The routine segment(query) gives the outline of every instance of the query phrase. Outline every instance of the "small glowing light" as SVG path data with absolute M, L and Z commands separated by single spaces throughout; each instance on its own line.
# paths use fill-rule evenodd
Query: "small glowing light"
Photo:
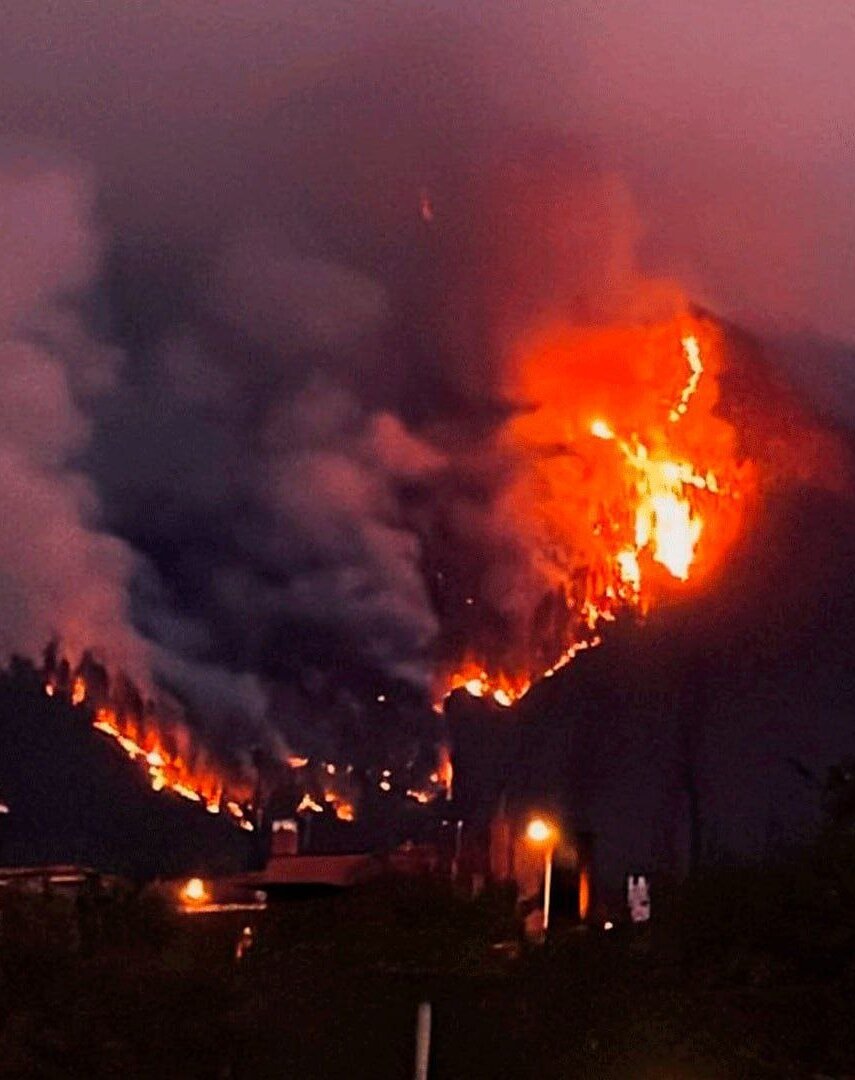
M 208 900 L 210 896 L 209 891 L 205 883 L 202 879 L 194 877 L 188 880 L 181 891 L 181 898 L 184 902 L 194 904 L 202 903 Z
M 579 878 L 578 907 L 578 912 L 580 921 L 585 922 L 588 915 L 590 904 L 590 878 L 587 869 L 582 869 Z
M 379 703 L 384 703 L 386 700 L 386 695 L 382 693 L 377 695 L 376 700 Z
M 493 697 L 496 703 L 503 707 L 509 707 L 513 704 L 513 700 L 509 693 L 502 689 L 498 689 L 493 692 Z
M 77 676 L 74 680 L 72 688 L 71 699 L 72 705 L 76 706 L 81 704 L 85 701 L 86 695 L 86 684 L 84 680 L 81 676 Z
M 540 843 L 549 839 L 552 834 L 552 830 L 548 823 L 541 818 L 534 818 L 529 823 L 526 830 L 526 835 L 528 839 L 534 842 Z
M 605 421 L 598 419 L 593 422 L 591 426 L 591 434 L 597 438 L 605 440 L 611 440 L 615 438 L 614 431 Z
M 379 785 L 380 789 L 385 792 L 391 791 L 391 784 L 386 780 L 382 780 Z
M 389 778 L 391 775 L 391 770 L 387 769 L 383 769 L 382 774 L 383 778 Z
M 606 921 L 603 926 L 604 931 L 608 931 L 614 929 L 614 923 L 611 921 Z
M 469 606 L 473 606 L 475 602 L 475 601 L 474 597 L 467 597 L 465 602 Z
M 331 775 L 335 775 L 336 771 L 336 767 L 333 763 L 328 763 L 325 767 L 327 774 Z

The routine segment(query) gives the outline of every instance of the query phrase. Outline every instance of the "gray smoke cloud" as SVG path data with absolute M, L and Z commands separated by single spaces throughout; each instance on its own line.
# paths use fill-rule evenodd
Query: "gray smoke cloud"
M 122 670 L 149 693 L 162 677 L 215 715 L 231 708 L 256 721 L 264 715 L 265 702 L 256 678 L 248 673 L 238 676 L 194 662 L 175 647 L 181 644 L 164 632 L 147 636 L 131 617 L 132 585 L 154 573 L 139 552 L 106 529 L 99 493 L 83 466 L 99 401 L 114 391 L 121 376 L 123 356 L 99 342 L 87 328 L 80 301 L 97 277 L 102 244 L 92 223 L 91 179 L 84 173 L 40 156 L 37 160 L 6 159 L 0 172 L 0 342 L 0 476 L 4 509 L 0 531 L 0 652 L 6 659 L 13 651 L 36 657 L 50 640 L 58 638 L 65 653 L 75 662 L 89 648 L 115 671 Z
M 148 645 L 131 627 L 128 615 L 128 588 L 137 558 L 128 544 L 100 529 L 98 495 L 77 464 L 92 427 L 81 402 L 94 384 L 109 384 L 115 377 L 115 357 L 89 337 L 68 299 L 88 285 L 95 271 L 99 246 L 88 224 L 90 210 L 85 179 L 67 171 L 7 163 L 0 174 L 0 375 L 0 469 L 4 508 L 0 530 L 0 648 L 5 656 L 15 650 L 36 655 L 56 633 L 77 657 L 89 645 L 108 646 L 114 660 L 134 676 L 145 677 L 149 670 Z

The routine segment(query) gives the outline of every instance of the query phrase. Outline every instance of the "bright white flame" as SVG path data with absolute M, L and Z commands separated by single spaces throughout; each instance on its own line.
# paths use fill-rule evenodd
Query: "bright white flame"
M 669 418 L 672 423 L 677 421 L 688 411 L 688 403 L 696 390 L 704 369 L 701 357 L 699 342 L 693 334 L 680 339 L 685 356 L 690 368 L 690 376 L 682 392 L 680 401 L 675 408 L 670 411 Z
M 632 587 L 635 592 L 640 591 L 641 581 L 641 572 L 637 552 L 629 548 L 618 553 L 616 560 L 621 580 Z
M 605 440 L 612 440 L 616 437 L 610 425 L 603 420 L 599 419 L 593 422 L 591 426 L 591 434 L 597 438 Z

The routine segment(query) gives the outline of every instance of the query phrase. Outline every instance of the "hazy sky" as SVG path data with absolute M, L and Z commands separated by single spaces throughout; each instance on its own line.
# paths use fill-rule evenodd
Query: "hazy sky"
M 797 2 L 670 0 L 555 4 L 532 0 L 507 12 L 498 5 L 463 3 L 293 3 L 172 0 L 154 5 L 69 0 L 61 6 L 18 0 L 7 13 L 0 58 L 4 72 L 0 100 L 6 131 L 56 136 L 107 175 L 143 167 L 147 182 L 169 173 L 174 187 L 156 194 L 188 202 L 195 185 L 187 157 L 204 147 L 199 168 L 223 166 L 222 185 L 234 183 L 240 139 L 284 139 L 275 129 L 276 106 L 335 81 L 363 53 L 376 57 L 351 83 L 342 111 L 360 113 L 360 93 L 370 108 L 372 79 L 409 68 L 425 109 L 436 103 L 435 123 L 452 143 L 463 113 L 473 122 L 473 104 L 485 123 L 518 123 L 591 143 L 601 164 L 626 176 L 642 210 L 649 263 L 677 275 L 698 295 L 760 325 L 775 322 L 851 338 L 855 329 L 849 298 L 855 285 L 851 201 L 855 115 L 851 60 L 855 47 L 855 13 L 846 0 Z M 455 85 L 447 85 L 443 57 L 456 56 Z M 280 167 L 298 171 L 306 166 L 293 156 Z

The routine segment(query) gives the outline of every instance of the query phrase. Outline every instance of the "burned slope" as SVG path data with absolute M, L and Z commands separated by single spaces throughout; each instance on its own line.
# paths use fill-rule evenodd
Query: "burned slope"
M 77 863 L 138 878 L 196 871 L 221 871 L 242 869 L 251 857 L 252 836 L 168 792 L 153 792 L 147 785 L 145 771 L 127 759 L 114 742 L 91 727 L 91 717 L 85 708 L 72 708 L 65 699 L 46 697 L 39 678 L 28 663 L 15 662 L 0 678 L 0 797 L 11 809 L 0 821 L 0 862 L 4 865 L 31 865 L 47 863 Z

